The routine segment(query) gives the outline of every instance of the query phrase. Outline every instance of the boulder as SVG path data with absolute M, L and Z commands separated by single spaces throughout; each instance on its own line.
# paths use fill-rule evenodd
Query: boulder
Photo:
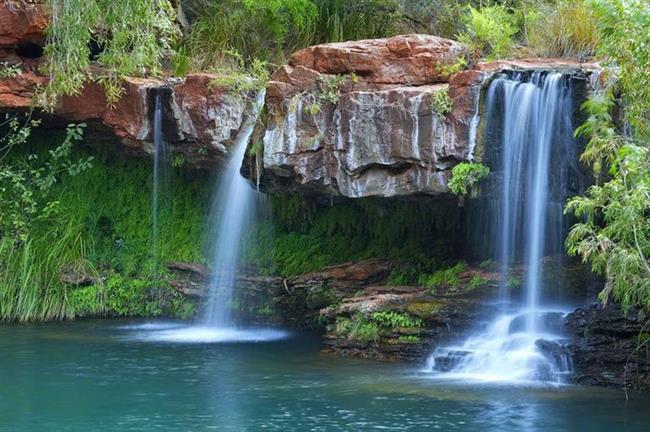
M 409 34 L 383 39 L 374 39 L 317 45 L 300 50 L 291 56 L 289 63 L 292 67 L 300 66 L 324 74 L 335 74 L 339 75 L 356 74 L 368 83 L 379 84 L 419 85 L 446 81 L 445 66 L 453 65 L 467 52 L 464 46 L 452 40 L 429 35 Z
M 587 308 L 578 309 L 567 316 L 566 323 L 567 333 L 571 336 L 571 341 L 567 348 L 572 357 L 574 372 L 570 379 L 577 384 L 628 388 L 649 391 L 650 387 L 650 359 L 648 355 L 648 317 L 634 310 L 624 314 L 619 306 L 610 303 L 606 308 L 598 304 Z

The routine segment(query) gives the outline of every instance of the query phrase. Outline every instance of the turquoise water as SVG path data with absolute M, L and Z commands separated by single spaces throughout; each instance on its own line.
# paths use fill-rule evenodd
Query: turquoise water
M 404 431 L 440 430 L 445 431 L 650 431 L 650 398 L 633 395 L 627 402 L 622 391 L 573 387 L 537 388 L 475 386 L 441 382 L 406 366 L 345 359 L 320 352 L 321 346 L 318 337 L 293 335 L 285 339 L 262 342 L 232 343 L 183 343 L 151 339 L 152 329 L 131 321 L 107 320 L 39 325 L 0 325 L 0 432 L 43 431 L 352 431 L 379 430 Z

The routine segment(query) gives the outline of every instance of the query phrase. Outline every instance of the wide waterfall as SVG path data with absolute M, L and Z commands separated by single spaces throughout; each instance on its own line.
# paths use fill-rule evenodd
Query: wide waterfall
M 212 251 L 211 264 L 212 270 L 204 319 L 206 325 L 219 328 L 230 328 L 234 326 L 231 316 L 231 303 L 240 256 L 240 246 L 255 211 L 255 204 L 259 194 L 240 173 L 249 140 L 262 107 L 265 95 L 264 91 L 259 91 L 253 109 L 239 133 L 234 144 L 234 150 L 219 180 L 217 189 L 213 199 L 210 219 L 209 240 Z
M 170 160 L 168 153 L 166 144 L 164 140 L 162 128 L 162 106 L 160 94 L 156 94 L 154 98 L 154 104 L 152 133 L 154 157 L 153 168 L 152 203 L 152 250 L 153 270 L 156 275 L 158 271 L 158 232 L 160 215 L 160 211 L 167 202 L 166 198 L 168 194 L 170 178 L 169 174 Z
M 501 174 L 498 194 L 491 219 L 495 225 L 493 240 L 496 244 L 496 256 L 501 268 L 501 284 L 498 315 L 494 321 L 462 344 L 436 349 L 429 359 L 429 368 L 444 372 L 446 377 L 492 381 L 559 382 L 570 369 L 570 360 L 556 341 L 560 339 L 562 314 L 543 302 L 545 271 L 553 272 L 552 266 L 543 265 L 544 257 L 562 255 L 563 203 L 566 198 L 565 177 L 568 155 L 573 155 L 572 94 L 569 75 L 557 73 L 535 72 L 500 74 L 493 80 L 487 92 L 486 133 L 499 133 L 495 140 L 500 149 L 497 172 Z M 523 265 L 523 295 L 521 299 L 515 298 L 510 291 L 515 275 L 512 270 L 518 265 Z

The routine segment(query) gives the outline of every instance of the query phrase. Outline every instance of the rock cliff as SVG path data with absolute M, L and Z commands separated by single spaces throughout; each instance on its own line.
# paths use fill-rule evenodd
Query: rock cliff
M 123 83 L 124 93 L 115 106 L 108 106 L 103 88 L 98 83 L 88 82 L 79 95 L 62 97 L 49 118 L 60 122 L 64 121 L 85 122 L 90 124 L 93 134 L 118 140 L 132 153 L 147 155 L 153 153 L 150 122 L 152 117 L 154 96 L 159 95 L 162 100 L 164 132 L 172 153 L 183 158 L 189 166 L 197 168 L 211 168 L 225 160 L 246 115 L 246 108 L 254 95 L 233 93 L 228 87 L 216 84 L 217 74 L 199 73 L 180 78 L 165 78 L 157 79 L 127 78 Z M 33 99 L 36 90 L 47 83 L 47 78 L 38 72 L 42 62 L 42 48 L 45 42 L 44 31 L 47 25 L 47 19 L 41 6 L 17 2 L 0 2 L 0 68 L 14 68 L 17 73 L 8 74 L 0 79 L 0 111 L 31 110 L 34 104 Z

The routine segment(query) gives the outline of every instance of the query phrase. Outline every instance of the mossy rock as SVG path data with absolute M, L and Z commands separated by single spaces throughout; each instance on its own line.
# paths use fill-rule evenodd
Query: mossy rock
M 425 300 L 420 300 L 418 301 L 411 302 L 406 305 L 405 310 L 409 313 L 419 318 L 424 319 L 429 319 L 442 311 L 446 305 L 446 303 L 441 301 L 433 300 L 429 301 Z

